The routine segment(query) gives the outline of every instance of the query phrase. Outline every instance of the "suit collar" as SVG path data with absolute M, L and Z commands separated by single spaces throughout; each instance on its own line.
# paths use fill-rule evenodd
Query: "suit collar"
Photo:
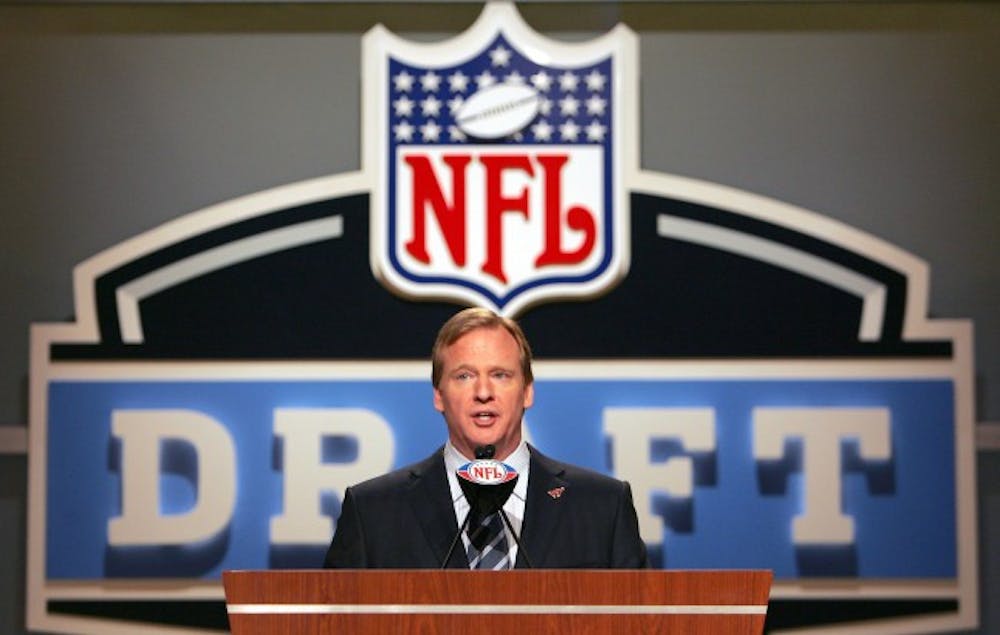
M 453 503 L 450 496 L 442 447 L 429 457 L 410 467 L 407 488 L 410 494 L 407 498 L 419 525 L 439 562 L 444 560 L 452 541 L 458 530 Z M 453 553 L 448 567 L 468 567 L 465 551 L 459 545 Z
M 562 518 L 562 507 L 557 502 L 568 484 L 563 478 L 566 469 L 560 463 L 547 457 L 530 445 L 530 468 L 524 520 L 521 536 L 522 547 L 536 568 L 541 565 L 543 556 L 547 551 L 561 524 Z M 527 566 L 524 558 L 519 555 L 515 564 L 516 568 L 523 568 Z

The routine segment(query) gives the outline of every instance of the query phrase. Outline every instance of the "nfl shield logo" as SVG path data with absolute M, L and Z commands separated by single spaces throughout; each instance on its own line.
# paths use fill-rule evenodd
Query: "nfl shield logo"
M 628 270 L 628 217 L 626 177 L 635 167 L 637 57 L 634 35 L 623 26 L 592 42 L 569 44 L 548 39 L 529 29 L 511 3 L 490 3 L 470 30 L 444 43 L 423 44 L 406 41 L 377 26 L 364 40 L 364 168 L 376 180 L 372 189 L 371 261 L 374 273 L 390 290 L 410 298 L 440 299 L 483 305 L 509 316 L 545 300 L 595 296 L 614 285 Z

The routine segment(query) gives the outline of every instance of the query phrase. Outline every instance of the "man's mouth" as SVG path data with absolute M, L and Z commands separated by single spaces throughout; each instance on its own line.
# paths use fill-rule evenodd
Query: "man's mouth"
M 486 425 L 493 423 L 497 417 L 497 413 L 493 411 L 478 411 L 473 413 L 472 418 L 477 424 Z

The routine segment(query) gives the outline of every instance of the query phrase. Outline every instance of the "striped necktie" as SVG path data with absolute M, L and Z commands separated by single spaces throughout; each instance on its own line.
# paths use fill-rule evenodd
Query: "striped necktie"
M 484 518 L 468 531 L 470 543 L 467 554 L 471 569 L 502 570 L 510 568 L 509 551 L 502 521 L 499 513 L 495 512 Z

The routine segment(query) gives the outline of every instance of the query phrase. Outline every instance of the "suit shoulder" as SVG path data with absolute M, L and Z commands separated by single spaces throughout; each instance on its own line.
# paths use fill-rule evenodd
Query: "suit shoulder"
M 442 470 L 444 461 L 439 459 L 440 453 L 436 453 L 425 459 L 358 483 L 350 487 L 355 497 L 382 496 L 399 491 L 416 477 L 436 468 L 439 463 Z
M 594 470 L 580 466 L 552 459 L 533 450 L 533 455 L 538 464 L 544 471 L 563 479 L 575 486 L 586 487 L 596 491 L 602 491 L 620 493 L 626 486 L 625 482 Z
M 626 486 L 623 481 L 588 468 L 566 463 L 562 463 L 564 471 L 564 478 L 568 481 L 580 485 L 586 485 L 598 489 L 604 489 L 617 492 L 622 490 Z

